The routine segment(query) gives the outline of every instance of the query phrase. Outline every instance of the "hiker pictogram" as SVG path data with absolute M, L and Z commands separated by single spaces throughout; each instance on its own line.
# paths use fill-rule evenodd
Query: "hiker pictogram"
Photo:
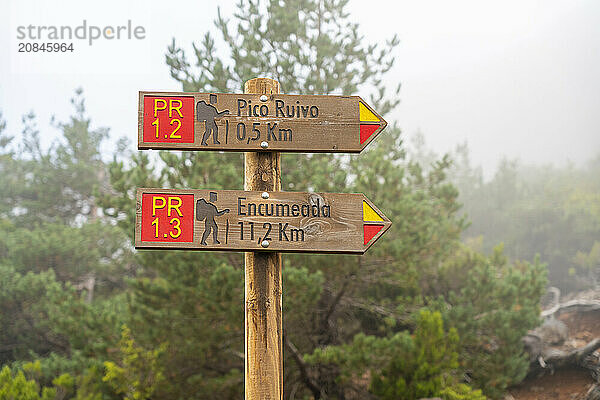
M 207 245 L 206 240 L 212 231 L 213 240 L 214 244 L 221 244 L 218 240 L 218 227 L 215 221 L 215 216 L 220 216 L 231 211 L 228 209 L 218 210 L 216 206 L 212 203 L 217 201 L 217 192 L 210 192 L 210 202 L 208 202 L 203 198 L 199 199 L 196 204 L 196 219 L 199 221 L 205 220 L 205 227 L 201 242 L 202 245 Z
M 204 147 L 208 145 L 207 141 L 212 133 L 213 140 L 213 144 L 221 144 L 218 140 L 218 127 L 215 120 L 220 118 L 224 115 L 229 114 L 229 110 L 225 110 L 220 113 L 214 105 L 217 101 L 217 96 L 211 93 L 210 98 L 210 104 L 208 104 L 203 100 L 198 102 L 196 106 L 196 120 L 205 122 L 205 129 L 201 143 Z

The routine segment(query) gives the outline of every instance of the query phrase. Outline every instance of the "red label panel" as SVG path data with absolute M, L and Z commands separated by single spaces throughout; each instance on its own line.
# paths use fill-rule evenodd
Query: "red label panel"
M 194 143 L 194 97 L 188 96 L 144 96 L 143 137 L 143 142 L 178 143 Z
M 175 195 L 169 194 L 161 194 L 143 193 L 142 198 L 141 237 L 141 241 L 158 242 L 193 242 L 194 214 L 194 194 L 188 194 Z

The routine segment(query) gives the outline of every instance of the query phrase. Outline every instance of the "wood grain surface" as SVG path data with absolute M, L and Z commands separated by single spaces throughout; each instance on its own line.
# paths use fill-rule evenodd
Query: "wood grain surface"
M 283 400 L 283 348 L 282 281 L 282 255 L 277 252 L 245 252 L 245 400 Z M 277 192 L 281 191 L 281 158 L 279 152 L 246 152 L 244 159 L 244 187 L 246 191 Z M 245 92 L 271 96 L 280 92 L 279 82 L 265 78 L 256 78 L 245 82 Z
M 392 223 L 373 203 L 362 194 L 286 192 L 266 192 L 269 197 L 265 199 L 262 191 L 196 190 L 172 189 L 138 189 L 137 198 L 135 244 L 136 248 L 160 248 L 229 251 L 267 251 L 290 252 L 339 253 L 350 253 L 363 254 L 389 227 Z M 147 202 L 146 214 L 142 213 L 142 199 L 144 194 L 147 196 L 152 194 L 165 196 L 165 201 L 157 201 L 158 205 L 167 202 L 167 196 L 193 195 L 194 211 L 177 218 L 189 224 L 193 230 L 192 238 L 185 242 L 174 241 L 171 237 L 163 238 L 162 220 L 158 221 L 161 228 L 159 236 L 155 239 L 142 238 L 142 225 L 147 230 L 157 228 L 151 224 L 161 211 L 166 212 L 166 206 L 157 211 L 157 216 L 151 215 Z M 214 205 L 217 211 L 230 210 L 213 218 L 217 228 L 217 244 L 213 239 L 214 228 L 205 239 L 206 245 L 200 243 L 207 228 L 206 218 L 200 221 L 196 217 L 200 199 Z M 369 223 L 384 226 L 366 245 L 364 241 L 363 201 L 367 203 L 383 220 Z M 253 178 L 260 182 L 268 173 L 260 169 Z M 210 202 L 210 192 L 216 193 L 216 201 Z M 268 247 L 263 246 L 263 241 L 268 241 Z M 173 231 L 166 229 L 165 234 Z
M 162 149 L 218 151 L 272 151 L 295 152 L 333 152 L 356 153 L 362 151 L 387 125 L 386 121 L 362 99 L 357 96 L 310 95 L 289 95 L 273 93 L 266 95 L 261 101 L 261 94 L 233 94 L 177 92 L 141 92 L 139 94 L 138 127 L 138 149 Z M 185 114 L 181 120 L 193 124 L 193 139 L 186 144 L 181 140 L 164 141 L 163 136 L 173 131 L 172 118 L 177 117 L 177 111 L 172 112 L 168 123 L 163 121 L 155 137 L 154 132 L 156 126 L 150 124 L 155 118 L 153 110 L 145 109 L 145 97 L 162 99 L 177 98 L 188 98 L 195 109 Z M 195 107 L 201 102 L 214 107 L 217 112 L 229 112 L 213 119 L 217 127 L 219 144 L 214 143 L 212 135 L 202 144 L 207 122 L 198 120 Z M 377 120 L 361 121 L 359 103 L 363 104 L 371 116 L 375 116 Z M 360 130 L 362 125 L 369 125 L 376 129 L 361 142 Z M 268 147 L 260 147 L 263 142 L 267 143 Z M 148 130 L 144 136 L 144 129 Z

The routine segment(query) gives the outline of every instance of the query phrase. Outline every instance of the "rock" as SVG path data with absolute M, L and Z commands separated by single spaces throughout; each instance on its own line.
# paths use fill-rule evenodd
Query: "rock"
M 543 347 L 542 339 L 538 335 L 532 334 L 526 334 L 522 339 L 522 344 L 523 342 L 525 352 L 529 355 L 529 361 L 532 362 L 534 361 L 541 355 Z
M 546 320 L 542 325 L 534 330 L 534 334 L 540 337 L 542 341 L 545 345 L 559 345 L 563 344 L 568 337 L 568 328 L 565 323 L 554 318 L 549 318 L 551 319 Z

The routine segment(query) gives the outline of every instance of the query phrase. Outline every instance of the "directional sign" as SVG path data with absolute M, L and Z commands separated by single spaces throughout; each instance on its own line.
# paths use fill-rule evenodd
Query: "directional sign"
M 390 220 L 362 194 L 274 192 L 218 190 L 195 190 L 137 189 L 135 247 L 139 249 L 154 248 L 202 250 L 263 251 L 333 253 L 364 253 L 391 225 Z
M 356 153 L 362 151 L 387 125 L 386 121 L 358 96 L 300 95 L 273 94 L 269 96 L 246 94 L 139 92 L 138 138 L 138 149 L 206 150 L 219 151 L 264 151 L 307 152 L 333 152 Z

